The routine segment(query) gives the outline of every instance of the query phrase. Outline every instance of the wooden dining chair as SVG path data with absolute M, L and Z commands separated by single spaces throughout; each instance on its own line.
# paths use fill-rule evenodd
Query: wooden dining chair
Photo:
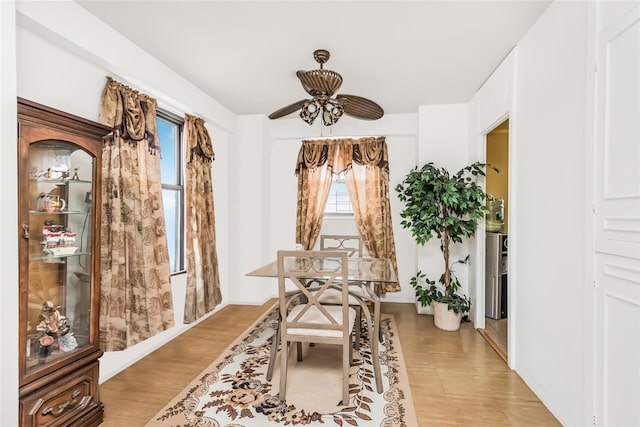
M 380 319 L 381 309 L 379 296 L 376 294 L 373 283 L 358 281 L 350 281 L 349 284 L 351 294 L 356 296 L 360 299 L 369 302 L 373 311 L 373 323 L 368 323 L 368 327 L 373 328 L 375 337 L 382 343 L 382 332 L 380 328 Z M 320 250 L 347 250 L 350 257 L 363 257 L 364 253 L 364 246 L 360 235 L 320 235 Z M 339 300 L 339 296 L 334 292 L 328 291 L 320 301 L 325 304 L 335 303 Z M 358 325 L 361 322 L 362 314 L 358 306 L 356 305 Z M 374 357 L 378 356 L 378 347 L 377 343 L 371 343 L 371 347 L 375 352 Z M 382 388 L 381 378 L 377 383 L 378 390 Z
M 360 235 L 320 235 L 320 250 L 347 250 L 349 254 L 349 257 L 362 257 L 364 253 L 363 250 L 364 249 L 362 240 Z
M 301 359 L 301 343 L 332 344 L 342 346 L 342 402 L 346 405 L 349 400 L 349 372 L 352 356 L 355 329 L 356 311 L 350 304 L 354 303 L 353 297 L 349 295 L 348 276 L 348 253 L 344 251 L 278 251 L 277 263 L 279 296 L 280 326 L 279 330 L 281 358 L 279 399 L 286 400 L 286 385 L 290 343 L 297 343 L 298 360 Z M 340 289 L 340 305 L 326 305 L 319 302 L 326 291 Z M 321 283 L 316 283 L 311 289 L 306 279 L 311 277 L 324 279 Z M 287 284 L 293 284 L 293 290 L 287 288 Z M 364 301 L 359 303 L 364 307 Z

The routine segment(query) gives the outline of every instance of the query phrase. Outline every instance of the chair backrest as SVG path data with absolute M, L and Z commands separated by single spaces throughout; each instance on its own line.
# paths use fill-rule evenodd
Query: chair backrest
M 363 257 L 363 243 L 360 235 L 320 235 L 320 250 L 344 250 L 348 251 L 350 257 Z
M 280 312 L 282 333 L 287 335 L 289 330 L 305 331 L 305 336 L 311 335 L 330 336 L 332 331 L 341 331 L 340 337 L 349 336 L 349 320 L 348 251 L 294 251 L 278 251 L 277 264 Z M 329 289 L 340 289 L 342 310 L 338 311 L 328 308 L 320 303 L 322 296 Z M 321 279 L 322 282 L 314 281 L 313 289 L 308 287 L 309 279 Z M 287 283 L 294 284 L 294 291 L 287 289 Z M 295 315 L 288 319 L 290 313 L 294 311 Z

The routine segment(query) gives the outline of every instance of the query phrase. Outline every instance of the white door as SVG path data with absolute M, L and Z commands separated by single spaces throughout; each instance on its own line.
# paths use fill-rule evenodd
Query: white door
M 640 426 L 640 13 L 638 7 L 598 34 L 596 106 L 595 175 L 594 180 L 595 196 L 594 216 L 595 318 L 595 351 L 594 424 L 605 426 Z

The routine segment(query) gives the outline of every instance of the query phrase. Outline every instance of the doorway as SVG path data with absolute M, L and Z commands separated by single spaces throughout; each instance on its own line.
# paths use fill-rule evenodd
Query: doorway
M 509 288 L 508 267 L 508 233 L 509 179 L 508 175 L 509 165 L 509 120 L 507 119 L 486 135 L 486 163 L 492 166 L 487 168 L 486 175 L 486 191 L 489 196 L 488 205 L 491 212 L 487 217 L 485 224 L 485 278 L 484 282 L 485 296 L 485 329 L 479 331 L 505 362 L 508 362 L 508 318 L 509 314 L 508 299 Z M 492 167 L 498 168 L 499 172 L 494 171 Z

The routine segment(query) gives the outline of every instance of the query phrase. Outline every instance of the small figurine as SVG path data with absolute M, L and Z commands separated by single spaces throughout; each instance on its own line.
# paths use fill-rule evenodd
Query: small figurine
M 78 172 L 78 168 L 74 168 L 74 173 L 72 177 L 72 180 L 79 180 Z
M 67 352 L 77 348 L 77 343 L 70 330 L 68 319 L 64 316 L 62 316 L 52 301 L 44 301 L 36 328 L 39 334 L 40 354 L 41 359 L 47 357 L 51 352 L 54 343 L 58 340 L 58 349 Z
M 59 348 L 61 351 L 68 352 L 73 350 L 78 347 L 77 341 L 76 340 L 72 333 L 68 333 L 59 337 Z
M 57 334 L 60 320 L 61 316 L 59 311 L 55 307 L 52 301 L 45 301 L 42 307 L 41 312 L 38 318 L 38 322 L 36 327 L 37 331 L 42 332 L 46 334 Z

